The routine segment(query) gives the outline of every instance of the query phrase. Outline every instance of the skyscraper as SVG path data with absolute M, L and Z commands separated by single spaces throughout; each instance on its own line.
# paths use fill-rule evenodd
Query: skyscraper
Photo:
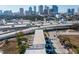
M 42 14 L 43 14 L 43 5 L 40 5 L 39 8 L 39 13 Z
M 53 5 L 52 7 L 53 9 L 53 13 L 54 15 L 58 14 L 58 6 L 57 5 Z
M 57 13 L 58 15 L 58 6 L 57 5 L 53 5 L 52 8 L 51 10 L 50 8 L 50 15 L 54 15 L 54 17 Z
M 29 15 L 29 11 L 25 10 L 25 14 L 26 16 Z
M 69 14 L 67 15 L 74 15 L 75 10 L 74 9 L 73 7 L 72 9 L 68 9 L 67 13 Z
M 29 7 L 29 15 L 32 15 L 32 7 Z
M 2 10 L 0 10 L 0 15 L 2 15 Z
M 36 6 L 34 6 L 34 15 L 36 15 Z
M 49 11 L 49 7 L 45 5 L 44 14 L 44 15 L 48 15 Z
M 72 10 L 72 15 L 74 15 L 75 11 L 74 7 Z
M 79 16 L 79 7 L 77 11 L 77 12 Z
M 22 8 L 19 9 L 20 13 L 20 16 L 24 16 L 24 9 Z

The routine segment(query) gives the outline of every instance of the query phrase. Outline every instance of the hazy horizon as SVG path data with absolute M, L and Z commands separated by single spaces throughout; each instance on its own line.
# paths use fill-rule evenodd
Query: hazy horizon
M 18 12 L 19 10 L 19 8 L 24 8 L 24 10 L 28 10 L 30 6 L 33 8 L 33 6 L 36 6 L 37 7 L 37 11 L 38 11 L 38 7 L 39 5 L 0 5 L 0 10 L 4 11 L 7 10 L 12 10 L 14 12 Z M 59 12 L 67 12 L 67 9 L 70 8 L 74 8 L 77 13 L 79 6 L 79 5 L 56 5 L 60 8 L 58 8 Z M 46 5 L 49 6 L 50 10 L 52 7 L 51 6 L 53 5 Z

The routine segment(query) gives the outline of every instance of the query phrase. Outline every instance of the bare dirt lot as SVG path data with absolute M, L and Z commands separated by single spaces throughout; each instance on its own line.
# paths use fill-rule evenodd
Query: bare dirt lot
M 78 53 L 79 49 L 79 35 L 64 35 L 60 36 L 60 39 L 64 38 L 62 39 L 66 40 L 69 40 L 71 44 L 75 46 L 76 47 L 78 48 L 72 48 L 72 50 L 76 53 Z
M 19 54 L 17 42 L 16 38 L 12 38 L 7 40 L 9 41 L 5 43 L 0 49 L 2 52 L 3 50 L 3 54 Z M 25 35 L 26 38 L 30 40 L 29 41 L 32 41 L 33 37 L 33 35 Z M 30 42 L 28 42 L 28 43 L 29 43 Z

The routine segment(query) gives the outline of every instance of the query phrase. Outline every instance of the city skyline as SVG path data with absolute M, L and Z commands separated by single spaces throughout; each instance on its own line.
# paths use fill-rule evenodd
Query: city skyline
M 36 11 L 38 11 L 38 6 L 40 5 L 5 5 L 1 5 L 0 8 L 0 10 L 4 11 L 7 10 L 12 10 L 12 12 L 18 12 L 19 10 L 19 8 L 23 8 L 25 10 L 29 10 L 29 7 L 31 6 L 32 8 L 32 10 L 34 6 L 36 6 Z M 59 12 L 67 12 L 67 9 L 72 8 L 76 9 L 75 10 L 75 12 L 77 12 L 79 7 L 79 5 L 57 5 L 59 10 Z M 52 5 L 46 5 L 51 9 L 52 7 Z M 35 10 L 33 10 L 33 11 L 34 11 Z

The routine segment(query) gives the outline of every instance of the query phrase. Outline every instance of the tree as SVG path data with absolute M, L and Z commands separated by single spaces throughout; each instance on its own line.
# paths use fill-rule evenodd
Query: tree
M 25 52 L 26 48 L 30 48 L 29 47 L 28 43 L 27 45 L 28 39 L 24 37 L 24 33 L 22 32 L 20 32 L 16 34 L 16 37 L 18 45 L 19 53 L 22 54 Z

